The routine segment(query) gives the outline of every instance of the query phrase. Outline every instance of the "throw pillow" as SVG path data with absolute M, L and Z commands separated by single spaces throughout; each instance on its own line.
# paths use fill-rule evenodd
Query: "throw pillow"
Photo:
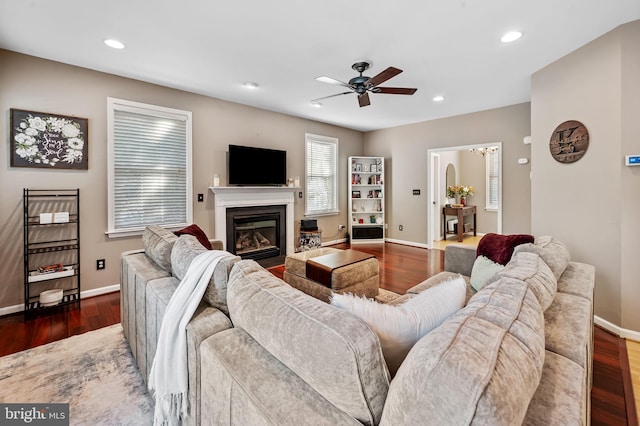
M 197 238 L 197 239 L 207 250 L 212 250 L 212 247 L 208 237 L 200 227 L 196 224 L 192 224 L 187 227 L 180 230 L 173 232 L 177 236 L 188 234 L 186 235 L 192 235 Z
M 547 309 L 554 300 L 557 290 L 557 281 L 551 269 L 538 254 L 524 251 L 525 252 L 515 252 L 511 260 L 502 271 L 498 273 L 498 277 L 507 277 L 517 279 L 525 282 L 536 297 L 541 306 L 543 311 Z
M 478 244 L 477 251 L 477 256 L 484 256 L 499 264 L 506 265 L 510 259 L 516 246 L 527 243 L 533 243 L 535 238 L 531 235 L 525 234 L 504 235 L 489 233 L 482 237 Z
M 429 332 L 437 327 L 448 318 L 464 306 L 466 293 L 466 283 L 463 277 L 459 276 L 428 289 L 409 299 L 404 304 L 393 306 L 379 303 L 373 300 L 347 294 L 332 294 L 331 304 L 337 307 L 348 311 L 364 320 L 377 334 L 382 348 L 383 354 L 391 375 L 393 376 L 414 344 Z
M 156 225 L 150 225 L 145 228 L 142 238 L 143 242 L 143 245 L 146 255 L 150 258 L 160 267 L 171 274 L 171 253 L 173 245 L 178 238 L 170 231 Z
M 478 256 L 474 262 L 471 274 L 470 281 L 471 286 L 477 291 L 479 291 L 496 277 L 497 273 L 503 270 L 505 266 L 495 262 L 484 256 Z
M 524 244 L 517 247 L 514 251 L 514 255 L 520 252 L 530 252 L 538 254 L 549 267 L 552 271 L 557 281 L 558 280 L 570 262 L 570 256 L 568 248 L 565 244 L 560 241 L 554 239 L 550 236 L 543 236 L 535 239 L 535 243 Z

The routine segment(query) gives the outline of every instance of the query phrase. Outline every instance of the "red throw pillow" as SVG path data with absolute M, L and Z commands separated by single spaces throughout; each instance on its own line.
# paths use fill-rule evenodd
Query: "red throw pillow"
M 489 233 L 482 237 L 478 244 L 477 251 L 477 256 L 484 256 L 499 264 L 506 265 L 509 261 L 513 253 L 515 247 L 521 244 L 530 243 L 534 243 L 534 238 L 532 235 L 522 234 L 504 235 Z
M 173 233 L 178 236 L 186 234 L 191 235 L 197 238 L 197 239 L 203 246 L 209 250 L 213 250 L 211 244 L 207 236 L 201 228 L 197 224 L 192 224 L 187 227 Z

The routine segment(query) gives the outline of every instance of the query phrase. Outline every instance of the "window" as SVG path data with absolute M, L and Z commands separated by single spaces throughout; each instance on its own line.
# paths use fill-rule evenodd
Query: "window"
M 306 146 L 306 200 L 305 215 L 318 215 L 338 213 L 337 200 L 337 171 L 338 139 L 310 134 L 305 134 Z
M 500 187 L 499 189 L 500 175 L 500 153 L 499 149 L 488 149 L 485 156 L 486 166 L 486 210 L 498 210 L 500 201 L 499 197 Z M 494 148 L 498 147 L 490 147 Z
M 191 112 L 172 109 L 112 98 L 108 98 L 108 122 L 109 190 L 108 235 L 113 236 L 122 236 L 139 234 L 147 225 L 154 224 L 167 227 L 181 227 L 192 223 L 191 190 L 191 141 L 192 129 Z

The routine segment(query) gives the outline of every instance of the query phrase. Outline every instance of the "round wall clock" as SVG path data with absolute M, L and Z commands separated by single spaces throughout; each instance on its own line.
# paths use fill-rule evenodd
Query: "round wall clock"
M 585 126 L 579 121 L 572 120 L 566 121 L 559 125 L 553 132 L 550 138 L 549 147 L 552 157 L 557 161 L 563 163 L 571 163 L 579 160 L 587 151 L 589 143 L 589 133 Z

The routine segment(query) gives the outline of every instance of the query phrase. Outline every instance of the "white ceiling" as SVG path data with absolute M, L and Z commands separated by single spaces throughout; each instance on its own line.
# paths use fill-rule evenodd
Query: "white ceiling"
M 1 48 L 266 109 L 364 131 L 439 118 L 530 101 L 530 74 L 620 25 L 640 18 L 640 0 L 431 0 L 365 1 L 243 0 L 227 1 L 203 0 L 0 0 L 0 44 Z M 366 74 L 371 77 L 392 65 L 405 71 L 380 86 L 419 88 L 414 96 L 371 94 L 371 106 L 359 108 L 355 93 L 324 100 L 322 109 L 312 107 L 310 100 L 346 91 L 341 87 L 314 80 L 323 74 L 345 82 L 357 75 L 350 66 L 362 58 L 374 63 Z M 513 44 L 503 44 L 499 40 L 504 33 L 517 28 L 525 35 Z M 113 50 L 102 43 L 109 37 L 126 43 L 125 50 Z M 241 85 L 248 80 L 259 83 L 258 90 L 249 90 Z M 441 93 L 446 101 L 435 104 L 431 98 Z

